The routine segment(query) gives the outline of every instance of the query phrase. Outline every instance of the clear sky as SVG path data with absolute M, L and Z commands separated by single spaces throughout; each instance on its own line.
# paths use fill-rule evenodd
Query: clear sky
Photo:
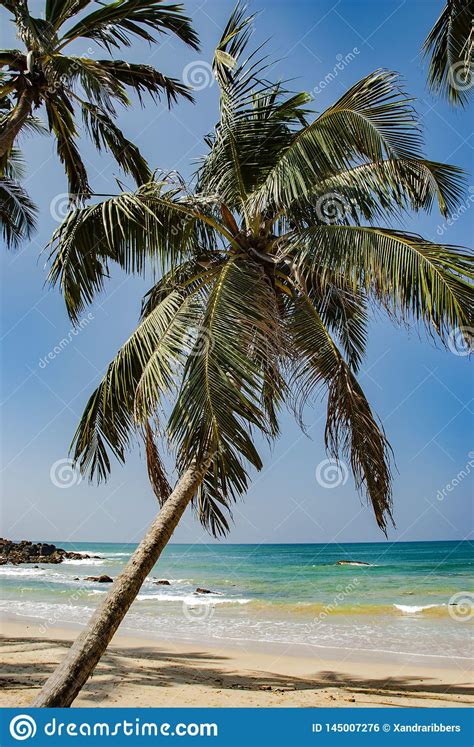
M 84 481 L 66 488 L 56 486 L 57 462 L 67 457 L 69 445 L 83 407 L 110 359 L 136 324 L 141 297 L 150 282 L 128 277 L 116 269 L 104 292 L 91 307 L 84 329 L 74 336 L 59 293 L 45 286 L 47 256 L 43 251 L 62 207 L 66 183 L 49 137 L 34 137 L 22 142 L 28 165 L 26 186 L 40 208 L 39 232 L 16 254 L 1 250 L 2 322 L 2 535 L 13 538 L 138 542 L 157 509 L 140 450 L 136 448 L 124 468 L 115 463 L 110 482 L 97 488 Z M 389 532 L 392 540 L 465 539 L 471 530 L 474 459 L 472 432 L 473 389 L 468 359 L 446 351 L 419 336 L 416 329 L 397 329 L 381 318 L 372 325 L 369 353 L 359 379 L 383 422 L 396 456 L 394 495 L 396 529 Z M 401 72 L 421 114 L 428 158 L 459 164 L 470 173 L 468 185 L 473 185 L 473 140 L 468 113 L 453 110 L 429 94 L 419 49 L 443 4 L 440 0 L 358 0 L 254 0 L 251 7 L 262 12 L 257 22 L 256 41 L 271 37 L 270 48 L 281 61 L 275 66 L 274 78 L 294 79 L 292 88 L 314 92 L 314 110 L 322 111 L 359 79 L 380 66 Z M 335 488 L 322 487 L 315 478 L 318 465 L 326 458 L 322 444 L 324 401 L 305 414 L 310 439 L 301 434 L 289 415 L 284 417 L 281 438 L 272 451 L 265 450 L 265 469 L 256 477 L 246 498 L 234 511 L 235 522 L 227 542 L 330 542 L 383 540 L 371 512 L 358 498 L 351 478 Z M 120 115 L 120 123 L 129 138 L 137 142 L 153 168 L 177 169 L 186 177 L 194 170 L 193 161 L 206 151 L 201 138 L 212 129 L 217 117 L 217 87 L 197 78 L 196 104 L 181 103 L 171 111 L 150 102 Z M 189 63 L 207 64 L 233 5 L 233 0 L 186 0 L 185 5 L 202 40 L 202 51 L 196 54 L 169 37 L 151 48 L 137 43 L 121 57 L 149 63 L 173 77 L 182 77 Z M 445 243 L 469 245 L 474 213 L 474 197 L 447 228 L 438 212 L 408 220 L 404 227 Z M 100 158 L 85 140 L 85 156 L 96 192 L 115 192 L 117 168 L 108 157 Z M 175 535 L 175 542 L 210 541 L 189 512 Z M 0 47 L 19 46 L 4 10 L 0 12 Z M 98 58 L 106 56 L 94 43 L 78 42 L 75 52 Z M 39 362 L 68 335 L 72 339 L 47 366 Z M 44 1 L 29 0 L 32 12 L 40 15 Z

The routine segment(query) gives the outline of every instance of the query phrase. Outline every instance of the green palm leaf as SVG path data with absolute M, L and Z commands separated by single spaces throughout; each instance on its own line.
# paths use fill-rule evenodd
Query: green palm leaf
M 125 459 L 125 453 L 130 447 L 131 436 L 140 425 L 144 426 L 148 421 L 151 408 L 154 413 L 162 397 L 173 390 L 177 368 L 182 364 L 182 345 L 188 333 L 191 308 L 189 300 L 184 300 L 178 293 L 172 292 L 143 320 L 109 366 L 105 376 L 90 398 L 76 432 L 71 448 L 83 471 L 99 481 L 106 479 L 110 471 L 109 451 L 122 463 Z M 136 398 L 139 393 L 139 406 Z
M 162 33 L 166 31 L 172 32 L 180 39 L 194 48 L 198 50 L 198 39 L 191 25 L 190 19 L 182 14 L 178 5 L 164 5 L 161 0 L 115 0 L 115 2 L 105 4 L 99 9 L 86 16 L 64 34 L 64 39 L 68 42 L 80 37 L 92 39 L 110 51 L 112 47 L 129 46 L 133 37 L 137 37 L 149 42 L 156 41 L 153 32 Z
M 302 271 L 317 272 L 324 275 L 326 268 L 352 284 L 354 288 L 362 287 L 378 301 L 393 318 L 410 319 L 425 323 L 432 334 L 436 332 L 444 341 L 453 329 L 471 324 L 473 317 L 473 302 L 472 285 L 467 280 L 473 278 L 472 255 L 458 249 L 433 244 L 418 236 L 391 229 L 351 226 L 328 225 L 314 227 L 306 231 L 307 245 L 295 259 Z
M 378 70 L 357 83 L 337 102 L 308 125 L 297 132 L 276 162 L 257 194 L 257 198 L 262 207 L 269 203 L 284 207 L 292 201 L 310 193 L 321 179 L 343 169 L 348 169 L 362 160 L 377 163 L 388 159 L 396 178 L 398 159 L 418 159 L 421 149 L 421 140 L 419 128 L 411 100 L 401 91 L 399 77 L 391 71 Z
M 326 446 L 333 457 L 338 460 L 341 455 L 349 459 L 358 491 L 365 491 L 372 505 L 379 526 L 386 534 L 387 520 L 392 520 L 391 497 L 390 448 L 382 428 L 377 422 L 361 388 L 336 346 L 321 318 L 308 297 L 300 294 L 290 317 L 290 328 L 295 346 L 300 354 L 294 376 L 294 385 L 302 406 L 315 389 L 322 385 L 327 388 L 328 398 L 325 436 Z
M 473 56 L 474 34 L 473 29 L 474 3 L 470 0 L 448 0 L 434 26 L 424 43 L 423 52 L 425 57 L 430 57 L 428 80 L 429 86 L 432 91 L 444 95 L 451 104 L 463 106 L 469 101 L 473 86 Z
M 22 241 L 30 238 L 36 227 L 36 221 L 37 209 L 25 190 L 16 179 L 5 176 L 0 176 L 0 229 L 7 248 L 17 248 Z
M 195 220 L 193 207 L 173 201 L 174 194 L 172 190 L 163 195 L 161 184 L 144 185 L 136 194 L 123 194 L 99 204 L 71 211 L 52 237 L 50 257 L 53 261 L 49 276 L 51 284 L 59 283 L 65 298 L 68 311 L 72 319 L 76 320 L 86 304 L 91 302 L 94 294 L 102 290 L 105 278 L 109 276 L 109 264 L 114 261 L 127 272 L 143 274 L 147 259 L 158 268 L 166 269 L 169 264 L 198 249 L 199 237 L 194 228 Z

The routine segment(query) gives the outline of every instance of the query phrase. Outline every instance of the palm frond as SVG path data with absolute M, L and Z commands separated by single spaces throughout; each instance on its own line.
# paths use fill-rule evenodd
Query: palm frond
M 451 104 L 463 106 L 468 103 L 472 93 L 473 83 L 473 63 L 474 29 L 473 25 L 474 9 L 473 0 L 447 0 L 446 4 L 424 43 L 423 50 L 424 57 L 430 57 L 428 79 L 429 88 L 435 93 L 444 95 Z
M 217 490 L 208 489 L 209 478 L 205 477 L 193 499 L 192 504 L 197 518 L 205 529 L 214 537 L 217 538 L 226 536 L 230 530 L 230 522 L 232 518 L 232 512 L 227 500 L 219 494 Z
M 295 302 L 289 321 L 293 342 L 300 354 L 294 375 L 293 384 L 303 405 L 316 388 L 323 386 L 327 391 L 327 417 L 325 433 L 325 441 L 329 454 L 338 461 L 341 456 L 349 460 L 358 491 L 365 491 L 374 511 L 378 525 L 386 533 L 388 519 L 393 522 L 390 463 L 390 447 L 381 426 L 377 422 L 361 388 L 336 346 L 329 332 L 311 301 L 304 293 L 300 293 Z
M 79 463 L 81 471 L 99 482 L 107 478 L 111 468 L 109 452 L 122 463 L 125 459 L 125 453 L 130 448 L 132 436 L 140 425 L 145 426 L 149 418 L 154 416 L 163 396 L 173 390 L 175 383 L 176 368 L 182 364 L 182 351 L 183 341 L 188 335 L 190 304 L 177 293 L 170 293 L 137 328 L 109 366 L 103 379 L 89 399 L 76 432 L 71 447 L 75 461 Z M 139 391 L 139 405 L 136 399 Z M 155 462 L 153 469 L 158 468 Z
M 298 131 L 284 150 L 254 198 L 262 210 L 267 204 L 283 207 L 313 191 L 321 179 L 338 171 L 351 168 L 361 161 L 379 163 L 386 159 L 391 164 L 396 177 L 396 167 L 399 159 L 419 159 L 421 151 L 421 140 L 419 126 L 410 100 L 401 89 L 399 77 L 391 71 L 378 70 L 357 83 L 333 105 L 312 122 Z
M 46 0 L 45 9 L 45 19 L 57 29 L 67 20 L 86 8 L 93 0 Z
M 118 165 L 122 168 L 124 172 L 131 175 L 138 186 L 148 183 L 152 176 L 151 172 L 146 161 L 135 144 L 126 139 L 122 132 L 105 112 L 95 105 L 81 101 L 81 108 L 84 125 L 96 148 L 100 153 L 103 148 L 111 152 Z
M 163 5 L 160 0 L 116 0 L 114 2 L 104 3 L 102 7 L 83 18 L 64 34 L 63 38 L 67 43 L 79 37 L 89 38 L 104 47 L 109 51 L 120 46 L 130 46 L 133 38 L 137 37 L 151 43 L 155 41 L 154 32 L 161 33 L 169 31 L 194 49 L 198 49 L 198 38 L 192 27 L 190 19 L 184 15 L 179 5 Z
M 51 58 L 49 63 L 56 79 L 61 80 L 61 88 L 74 95 L 77 81 L 90 103 L 95 104 L 108 112 L 111 116 L 116 116 L 116 105 L 130 106 L 130 102 L 126 90 L 120 81 L 116 78 L 102 65 L 97 61 L 87 57 L 65 56 L 61 54 L 54 54 Z
M 391 229 L 359 226 L 326 225 L 313 227 L 305 233 L 308 243 L 295 260 L 302 272 L 315 270 L 324 277 L 326 271 L 344 279 L 356 289 L 362 288 L 382 305 L 386 311 L 396 319 L 413 320 L 424 323 L 431 334 L 437 333 L 442 340 L 446 341 L 452 329 L 472 324 L 474 308 L 474 299 L 471 282 L 474 272 L 472 255 L 457 248 L 433 244 L 415 235 Z
M 65 95 L 55 97 L 54 102 L 46 101 L 46 109 L 49 127 L 56 137 L 57 152 L 60 160 L 64 167 L 68 180 L 69 193 L 80 201 L 85 199 L 91 195 L 91 189 L 89 184 L 87 172 L 76 143 L 77 139 L 77 132 L 74 122 L 73 109 L 72 105 Z
M 164 503 L 171 493 L 171 487 L 168 481 L 165 470 L 156 441 L 156 435 L 147 420 L 144 426 L 144 437 L 146 449 L 146 453 L 147 469 L 150 483 L 158 500 L 160 505 Z
M 194 229 L 196 219 L 191 208 L 186 208 L 185 204 L 173 202 L 173 192 L 162 195 L 162 185 L 152 183 L 142 187 L 134 194 L 124 193 L 98 204 L 71 211 L 53 235 L 51 242 L 49 281 L 54 285 L 59 283 L 71 318 L 76 321 L 85 305 L 91 302 L 95 294 L 102 290 L 105 278 L 109 276 L 109 262 L 115 262 L 128 273 L 143 274 L 148 262 L 165 270 L 170 263 L 183 258 L 198 247 L 198 236 Z
M 17 179 L 5 175 L 0 177 L 0 229 L 7 248 L 17 248 L 22 241 L 30 238 L 36 227 L 37 208 Z
M 166 76 L 151 66 L 142 64 L 134 64 L 121 60 L 98 60 L 97 65 L 112 79 L 132 89 L 137 95 L 141 103 L 145 92 L 155 100 L 159 99 L 163 93 L 169 105 L 176 102 L 180 95 L 190 101 L 194 101 L 190 89 L 180 81 Z
M 258 470 L 263 465 L 249 432 L 249 427 L 255 426 L 264 432 L 270 429 L 260 402 L 261 397 L 262 379 L 255 352 L 268 359 L 275 355 L 279 345 L 276 318 L 275 299 L 264 273 L 253 263 L 229 262 L 222 269 L 209 295 L 202 321 L 202 333 L 196 337 L 195 346 L 187 360 L 181 388 L 169 421 L 170 439 L 178 446 L 179 468 L 183 470 L 191 458 L 199 459 L 205 453 L 213 454 L 211 464 L 203 482 L 206 493 L 214 500 L 224 499 L 229 503 L 246 490 L 248 478 L 244 460 Z M 239 326 L 239 335 L 234 334 L 236 322 Z
M 398 159 L 396 163 L 392 161 L 373 162 L 338 171 L 332 175 L 321 178 L 311 191 L 288 205 L 284 215 L 299 223 L 305 222 L 309 225 L 328 221 L 324 213 L 324 206 L 333 203 L 334 210 L 339 212 L 340 222 L 347 222 L 350 218 L 360 224 L 363 220 L 373 221 L 395 215 L 399 217 L 403 210 L 430 211 L 435 201 L 440 212 L 446 217 L 457 209 L 462 202 L 466 181 L 464 170 L 456 167 L 423 159 Z
M 213 135 L 208 138 L 211 149 L 198 173 L 198 190 L 209 194 L 216 193 L 230 209 L 239 209 L 245 213 L 247 198 L 274 165 L 276 157 L 290 141 L 292 128 L 304 119 L 305 107 L 310 97 L 305 94 L 291 95 L 282 84 L 275 84 L 265 80 L 264 74 L 269 64 L 265 57 L 260 57 L 261 46 L 244 56 L 252 34 L 254 15 L 246 15 L 246 6 L 238 4 L 227 25 L 217 48 L 212 66 L 220 87 L 220 119 Z
M 10 153 L 3 170 L 2 176 L 7 177 L 18 182 L 25 176 L 26 170 L 25 161 L 22 152 L 15 147 Z

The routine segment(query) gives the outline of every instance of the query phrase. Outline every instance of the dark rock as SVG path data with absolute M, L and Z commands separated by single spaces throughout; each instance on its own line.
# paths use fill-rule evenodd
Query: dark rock
M 113 580 L 110 576 L 106 575 L 103 575 L 99 576 L 95 576 L 87 577 L 83 580 L 87 581 L 91 581 L 101 583 L 111 583 L 114 581 Z
M 155 585 L 167 585 L 165 586 L 171 585 L 169 581 L 165 579 L 162 579 L 155 581 Z
M 48 556 L 52 554 L 56 549 L 54 545 L 52 544 L 48 544 L 44 543 L 40 545 L 40 554 L 44 556 Z
M 196 590 L 196 593 L 203 594 L 208 594 L 215 593 L 210 590 L 203 588 L 198 587 Z
M 0 537 L 0 564 L 10 563 L 16 565 L 23 563 L 49 563 L 56 564 L 61 563 L 65 559 L 86 560 L 91 557 L 101 557 L 95 556 L 84 555 L 74 552 L 69 552 L 50 543 L 36 543 L 24 540 L 17 542 L 13 542 Z

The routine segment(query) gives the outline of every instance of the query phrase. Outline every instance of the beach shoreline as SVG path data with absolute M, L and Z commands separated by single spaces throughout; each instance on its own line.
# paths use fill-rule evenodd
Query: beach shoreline
M 403 656 L 392 653 L 379 653 L 308 647 L 299 644 L 283 647 L 264 643 L 235 641 L 189 642 L 165 640 L 118 631 L 105 656 L 75 702 L 74 706 L 115 707 L 338 707 L 371 706 L 450 707 L 473 705 L 474 691 L 469 683 L 472 679 L 472 660 L 454 660 L 432 657 Z M 4 707 L 28 707 L 44 681 L 62 657 L 79 630 L 78 626 L 51 625 L 44 631 L 37 620 L 4 615 L 0 620 L 2 647 L 2 668 L 0 705 Z

